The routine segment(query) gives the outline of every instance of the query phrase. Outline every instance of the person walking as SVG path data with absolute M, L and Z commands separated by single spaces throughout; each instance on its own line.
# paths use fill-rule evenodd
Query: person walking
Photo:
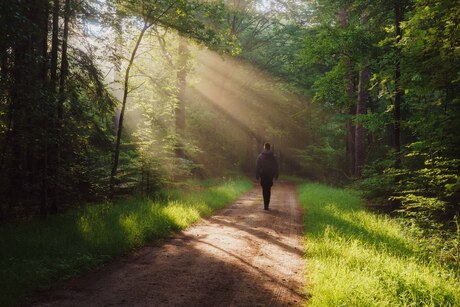
M 259 154 L 256 163 L 256 179 L 259 180 L 262 187 L 264 203 L 264 210 L 268 210 L 270 201 L 271 192 L 271 188 L 273 184 L 273 179 L 278 179 L 279 174 L 279 170 L 278 163 L 276 157 L 271 149 L 271 145 L 269 143 L 265 143 L 263 152 Z

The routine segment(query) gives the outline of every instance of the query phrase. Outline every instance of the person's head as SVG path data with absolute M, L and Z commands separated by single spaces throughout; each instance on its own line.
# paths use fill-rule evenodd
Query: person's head
M 265 151 L 266 150 L 270 150 L 271 148 L 271 147 L 270 143 L 265 143 L 264 146 Z

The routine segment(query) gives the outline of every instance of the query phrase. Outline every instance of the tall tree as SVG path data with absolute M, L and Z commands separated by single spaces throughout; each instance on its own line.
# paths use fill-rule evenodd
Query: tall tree
M 357 147 L 356 142 L 356 127 L 353 123 L 352 116 L 356 115 L 356 104 L 354 101 L 355 91 L 353 61 L 352 63 L 351 51 L 348 47 L 344 52 L 342 58 L 345 68 L 345 88 L 346 92 L 344 93 L 347 106 L 348 106 L 348 113 L 350 117 L 346 123 L 347 130 L 346 145 L 346 150 L 349 173 L 351 176 L 355 176 L 357 167 L 356 164 L 357 161 L 356 152 Z M 345 7 L 340 7 L 338 13 L 340 27 L 346 32 L 349 25 L 349 8 Z
M 223 40 L 216 32 L 214 28 L 215 24 L 211 21 L 215 18 L 219 24 L 220 14 L 220 9 L 211 4 L 202 3 L 198 4 L 192 2 L 180 0 L 163 2 L 159 5 L 146 1 L 141 1 L 134 5 L 130 2 L 121 1 L 131 13 L 142 19 L 143 25 L 137 38 L 126 67 L 123 89 L 122 107 L 118 121 L 116 139 L 113 157 L 112 171 L 110 177 L 110 187 L 109 198 L 113 196 L 119 161 L 120 149 L 120 145 L 122 137 L 123 123 L 129 89 L 130 72 L 135 60 L 138 49 L 146 32 L 155 26 L 159 26 L 176 29 L 180 34 L 197 39 L 213 47 L 220 46 Z M 178 94 L 183 95 L 186 83 L 187 55 L 187 50 L 182 43 L 180 49 L 183 65 L 179 69 L 177 74 L 179 91 Z M 179 105 L 177 116 L 179 126 L 183 125 L 184 122 L 181 115 L 183 112 L 183 106 Z M 185 102 L 181 97 L 181 103 Z
M 394 99 L 394 146 L 396 154 L 396 168 L 400 168 L 401 164 L 401 104 L 402 96 L 403 92 L 401 86 L 401 50 L 400 44 L 402 37 L 401 23 L 403 20 L 403 4 L 399 1 L 394 1 L 394 11 L 395 40 L 395 56 L 394 79 L 395 88 Z
M 356 110 L 356 116 L 365 115 L 367 112 L 367 104 L 369 97 L 369 82 L 370 76 L 368 64 L 369 60 L 366 50 L 368 48 L 363 48 L 362 53 L 361 67 L 359 72 L 358 95 Z M 362 123 L 357 123 L 355 129 L 355 163 L 354 176 L 361 177 L 366 157 L 366 130 Z M 360 20 L 361 28 L 365 30 L 369 30 L 367 25 L 369 17 L 369 12 L 365 9 L 361 14 Z
M 130 56 L 129 61 L 126 68 L 124 79 L 123 88 L 123 92 L 122 105 L 118 122 L 118 127 L 115 146 L 113 154 L 113 163 L 110 178 L 109 194 L 109 198 L 113 197 L 115 182 L 116 174 L 117 176 L 118 167 L 123 126 L 124 115 L 125 113 L 129 89 L 130 71 L 134 63 L 135 58 L 139 47 L 143 37 L 148 29 L 153 25 L 151 18 L 153 13 L 153 9 L 150 9 L 143 18 L 143 25 L 137 38 L 133 49 Z M 172 6 L 167 9 L 168 11 Z M 163 15 L 166 11 L 162 13 Z
M 365 145 L 366 135 L 366 130 L 363 124 L 357 123 L 355 130 L 355 170 L 354 172 L 355 176 L 360 177 L 365 163 L 366 143 Z M 369 81 L 369 71 L 367 67 L 363 67 L 359 73 L 358 96 L 358 101 L 356 109 L 356 115 L 363 115 L 367 113 L 367 103 L 369 95 L 368 93 Z
M 15 38 L 12 48 L 14 62 L 12 70 L 11 97 L 11 151 L 12 157 L 9 164 L 11 177 L 9 185 L 9 203 L 13 205 L 21 201 L 26 185 L 32 192 L 28 194 L 35 197 L 44 189 L 43 184 L 44 173 L 42 161 L 44 153 L 42 149 L 44 132 L 43 128 L 43 122 L 46 118 L 45 101 L 47 79 L 47 47 L 46 43 L 48 32 L 47 22 L 48 18 L 48 1 L 42 0 L 35 0 L 27 3 L 18 3 L 16 7 L 21 18 L 17 26 Z M 41 182 L 40 186 L 35 184 Z
M 181 158 L 185 158 L 185 149 L 183 143 L 184 133 L 186 120 L 185 115 L 186 93 L 188 67 L 188 63 L 190 55 L 190 53 L 187 41 L 185 37 L 179 35 L 178 55 L 177 72 L 177 105 L 175 108 L 175 120 L 176 136 L 178 139 L 176 146 L 176 153 L 177 157 Z
M 62 135 L 64 111 L 64 103 L 66 99 L 66 81 L 69 73 L 68 52 L 69 28 L 70 18 L 72 13 L 71 8 L 71 0 L 65 0 L 64 7 L 64 18 L 61 53 L 61 63 L 59 81 L 59 88 L 56 112 L 57 112 L 55 129 L 56 137 L 56 143 L 55 160 L 53 161 L 55 164 L 55 171 L 53 181 L 54 182 L 53 189 L 52 200 L 50 209 L 51 213 L 56 213 L 57 211 L 59 190 L 61 185 L 62 180 L 60 170 L 61 166 L 62 144 Z

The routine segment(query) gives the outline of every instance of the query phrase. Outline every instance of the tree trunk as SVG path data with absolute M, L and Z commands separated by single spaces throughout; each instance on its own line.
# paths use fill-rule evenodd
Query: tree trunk
M 59 88 L 57 108 L 56 131 L 56 140 L 57 144 L 56 153 L 55 167 L 54 186 L 50 211 L 52 214 L 57 213 L 58 207 L 58 198 L 61 181 L 60 175 L 61 176 L 60 168 L 62 146 L 62 136 L 64 105 L 66 97 L 65 91 L 66 81 L 68 74 L 68 46 L 69 24 L 71 12 L 71 7 L 70 0 L 65 0 L 64 7 L 64 23 L 61 52 L 61 62 L 59 82 Z
M 58 47 L 59 41 L 58 37 L 59 29 L 59 11 L 60 7 L 59 0 L 53 0 L 52 19 L 52 36 L 51 41 L 50 64 L 49 100 L 52 109 L 51 114 L 51 123 L 52 131 L 49 133 L 52 135 L 51 144 L 49 144 L 50 150 L 48 155 L 49 157 L 48 175 L 49 181 L 49 191 L 48 196 L 50 197 L 51 207 L 55 207 L 57 202 L 56 198 L 57 192 L 57 174 L 58 160 L 57 156 L 58 152 L 58 134 L 59 128 L 57 122 L 57 114 L 58 104 L 57 87 L 58 79 L 57 75 L 58 57 Z
M 369 96 L 369 86 L 370 76 L 368 66 L 368 61 L 366 55 L 362 64 L 362 67 L 359 73 L 358 92 L 358 98 L 357 102 L 356 115 L 362 115 L 367 114 L 367 107 Z M 361 177 L 363 168 L 365 163 L 366 155 L 366 130 L 362 124 L 357 124 L 355 130 L 355 164 L 354 175 L 357 177 Z M 360 21 L 363 26 L 367 28 L 369 14 L 367 10 L 363 10 Z
M 0 161 L 0 175 L 3 176 L 4 166 L 5 161 L 8 148 L 9 148 L 11 132 L 12 118 L 13 105 L 8 91 L 10 71 L 8 63 L 9 61 L 8 50 L 8 44 L 5 39 L 0 40 L 0 71 L 1 69 L 0 77 L 0 81 L 3 88 L 0 90 L 4 91 L 3 95 L 4 95 L 7 105 L 6 118 L 6 123 L 5 136 L 3 140 L 2 145 Z M 0 207 L 0 214 L 2 214 L 1 205 Z M 0 201 L 4 201 L 1 197 Z
M 348 113 L 350 117 L 347 121 L 346 125 L 347 131 L 346 156 L 347 156 L 349 176 L 355 176 L 356 149 L 355 146 L 356 128 L 353 123 L 352 118 L 356 113 L 356 105 L 353 100 L 354 92 L 355 88 L 354 83 L 352 64 L 350 59 L 345 59 L 348 72 L 346 78 L 346 93 L 347 101 L 349 105 Z
M 15 207 L 20 201 L 20 197 L 23 193 L 24 171 L 22 158 L 23 146 L 25 140 L 23 119 L 24 119 L 25 107 L 27 99 L 26 84 L 28 83 L 26 79 L 28 63 L 27 58 L 27 37 L 16 41 L 13 53 L 14 62 L 12 71 L 11 96 L 11 105 L 12 123 L 10 131 L 12 155 L 7 167 L 9 175 L 9 185 L 7 189 L 8 197 L 8 207 Z
M 394 74 L 395 80 L 395 87 L 394 110 L 394 147 L 396 154 L 396 160 L 395 167 L 400 169 L 401 165 L 401 158 L 400 154 L 401 150 L 401 102 L 402 98 L 401 81 L 401 72 L 400 61 L 401 53 L 400 46 L 398 45 L 401 40 L 402 36 L 401 23 L 403 15 L 402 12 L 401 5 L 399 1 L 395 1 L 394 4 L 395 21 L 396 37 L 395 58 L 395 70 Z
M 348 105 L 348 114 L 350 115 L 350 119 L 347 120 L 346 125 L 347 136 L 346 137 L 346 160 L 348 163 L 348 172 L 350 176 L 355 176 L 356 169 L 355 165 L 356 161 L 355 150 L 355 138 L 356 134 L 354 125 L 351 118 L 356 114 L 356 104 L 353 98 L 355 89 L 354 83 L 353 68 L 353 64 L 350 58 L 344 56 L 343 60 L 347 68 L 347 72 L 345 80 L 345 89 L 346 101 Z M 346 29 L 349 25 L 348 16 L 348 12 L 346 8 L 341 8 L 338 13 L 340 27 Z
M 58 43 L 59 21 L 59 0 L 53 0 L 52 24 L 52 37 L 51 46 L 50 69 L 50 86 L 53 93 L 55 92 L 57 83 L 57 73 L 58 51 Z
M 44 0 L 41 4 L 40 17 L 38 22 L 40 27 L 39 38 L 41 46 L 41 51 L 40 49 L 41 56 L 39 74 L 42 90 L 40 94 L 40 103 L 42 106 L 41 122 L 43 130 L 41 136 L 41 141 L 39 147 L 41 154 L 38 159 L 35 159 L 37 164 L 36 168 L 41 179 L 40 198 L 40 208 L 46 208 L 48 204 L 48 183 L 49 185 L 48 176 L 49 168 L 48 153 L 49 145 L 48 137 L 50 117 L 48 113 L 48 105 L 49 101 L 48 94 L 48 66 L 49 62 L 48 53 L 48 28 L 49 6 L 49 2 Z
M 357 124 L 355 130 L 355 176 L 360 177 L 362 173 L 362 169 L 364 165 L 365 161 L 365 145 L 366 131 L 362 124 Z M 368 90 L 369 84 L 369 72 L 367 68 L 363 68 L 359 73 L 358 96 L 358 101 L 356 111 L 356 115 L 363 115 L 367 113 L 367 103 L 369 96 Z
M 350 176 L 354 176 L 355 174 L 355 164 L 356 160 L 355 155 L 355 144 L 356 128 L 351 118 L 347 120 L 346 125 L 346 130 L 347 134 L 346 139 L 346 159 L 348 163 L 348 171 Z M 356 106 L 352 105 L 349 109 L 349 110 L 348 114 L 352 117 L 356 114 Z
M 232 19 L 231 26 L 231 35 L 237 35 L 238 33 L 237 34 L 238 17 L 236 15 L 237 13 L 235 12 Z
M 129 85 L 130 71 L 134 62 L 135 57 L 140 44 L 144 35 L 147 30 L 152 24 L 148 24 L 148 18 L 145 19 L 144 25 L 139 35 L 127 66 L 124 79 L 124 85 L 122 105 L 119 118 L 118 125 L 116 140 L 113 157 L 113 162 L 110 179 L 109 186 L 109 199 L 112 199 L 113 197 L 115 182 L 115 178 L 117 174 L 119 159 L 120 150 L 120 146 L 122 134 L 123 122 L 127 99 L 129 91 Z
M 175 149 L 177 157 L 181 158 L 185 158 L 185 151 L 183 143 L 183 139 L 185 130 L 185 101 L 186 81 L 188 70 L 188 60 L 190 52 L 188 46 L 187 39 L 179 35 L 178 59 L 177 76 L 177 105 L 175 109 L 176 142 Z
M 43 162 L 45 154 L 43 142 L 47 132 L 42 123 L 46 122 L 46 109 L 47 63 L 48 0 L 35 0 L 20 3 L 16 3 L 18 17 L 16 28 L 7 30 L 15 33 L 12 49 L 12 70 L 10 88 L 10 111 L 11 117 L 9 137 L 11 141 L 11 158 L 5 165 L 9 176 L 7 186 L 9 207 L 26 202 L 38 202 L 45 184 L 44 171 L 47 167 Z M 27 183 L 28 190 L 23 189 Z
M 113 94 L 117 101 L 122 101 L 123 96 L 121 86 L 122 88 L 121 75 L 121 57 L 114 57 L 113 65 L 114 65 L 113 83 L 115 87 L 113 91 Z M 114 25 L 115 33 L 115 49 L 116 54 L 121 54 L 123 49 L 122 47 L 123 37 L 122 33 L 123 31 L 120 19 L 118 9 L 115 15 Z M 119 116 L 121 109 L 117 106 L 115 113 L 113 117 L 113 123 L 115 137 L 118 130 Z

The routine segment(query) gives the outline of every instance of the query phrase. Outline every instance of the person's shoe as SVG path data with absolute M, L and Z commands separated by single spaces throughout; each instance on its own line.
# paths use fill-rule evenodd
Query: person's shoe
M 264 206 L 264 210 L 269 210 L 268 206 Z

